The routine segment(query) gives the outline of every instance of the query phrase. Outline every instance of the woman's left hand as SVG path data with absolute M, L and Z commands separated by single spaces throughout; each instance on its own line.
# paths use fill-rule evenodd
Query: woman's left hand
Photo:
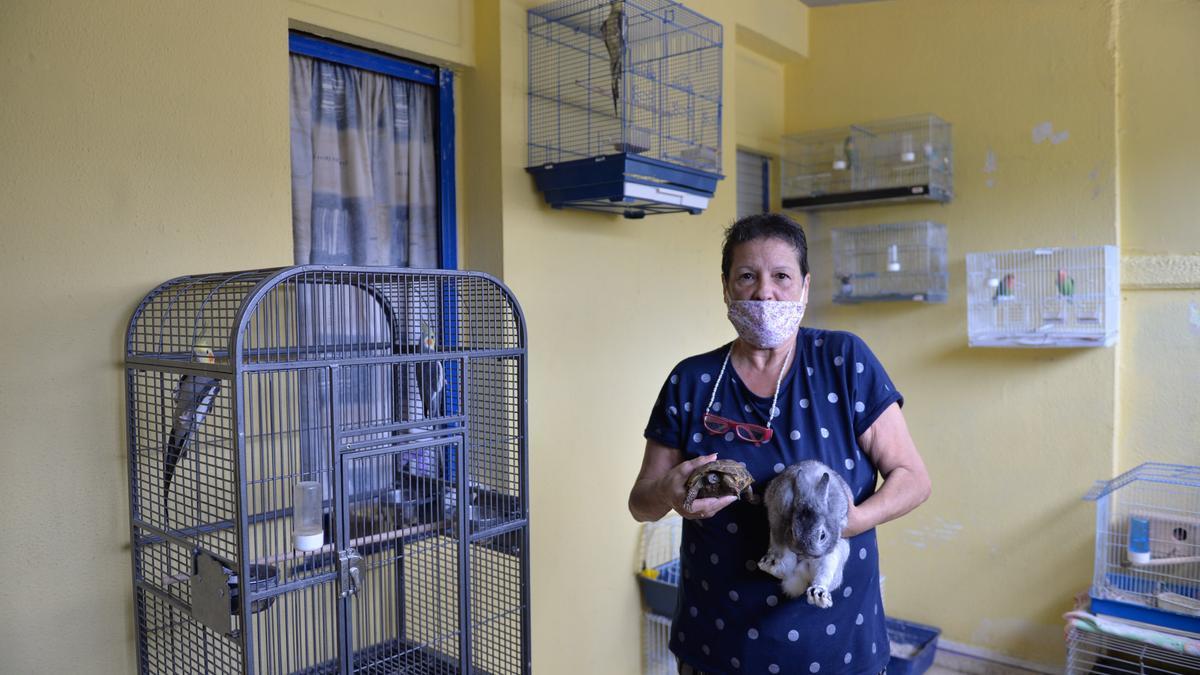
M 859 534 L 869 528 L 867 523 L 864 522 L 863 515 L 860 509 L 854 504 L 853 499 L 850 499 L 847 515 L 847 523 L 842 533 L 842 538 L 849 538 Z

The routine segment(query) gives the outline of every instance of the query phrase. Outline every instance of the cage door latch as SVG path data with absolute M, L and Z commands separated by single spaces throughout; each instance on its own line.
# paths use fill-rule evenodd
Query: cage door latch
M 359 589 L 362 579 L 363 558 L 353 547 L 339 552 L 338 570 L 339 568 L 340 597 L 345 598 L 356 593 Z

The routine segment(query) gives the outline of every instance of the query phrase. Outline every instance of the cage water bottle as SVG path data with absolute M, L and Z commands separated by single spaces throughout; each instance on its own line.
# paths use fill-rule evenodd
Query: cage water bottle
M 322 522 L 322 492 L 321 483 L 317 481 L 299 481 L 294 488 L 293 515 L 293 538 L 295 549 L 302 551 L 312 551 L 321 547 L 324 542 Z
M 1128 549 L 1127 553 L 1129 561 L 1134 564 L 1145 564 L 1151 561 L 1150 540 L 1150 526 L 1148 518 L 1136 517 L 1130 517 L 1129 529 Z

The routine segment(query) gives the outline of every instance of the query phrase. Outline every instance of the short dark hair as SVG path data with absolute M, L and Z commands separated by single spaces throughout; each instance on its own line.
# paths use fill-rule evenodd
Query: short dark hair
M 808 275 L 807 245 L 805 233 L 800 225 L 788 216 L 778 213 L 763 213 L 747 216 L 739 219 L 726 229 L 722 251 L 722 279 L 728 279 L 732 261 L 733 250 L 740 244 L 759 239 L 774 238 L 789 244 L 797 251 L 799 264 L 802 276 Z

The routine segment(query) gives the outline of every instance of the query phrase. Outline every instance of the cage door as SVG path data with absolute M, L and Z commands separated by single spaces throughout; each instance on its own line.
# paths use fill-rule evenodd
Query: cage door
M 345 454 L 341 459 L 343 522 L 339 530 L 339 549 L 361 557 L 357 579 L 343 579 L 343 593 L 347 593 L 346 582 L 355 585 L 346 596 L 346 641 L 350 672 L 455 673 L 462 671 L 463 653 L 470 653 L 460 626 L 469 625 L 463 613 L 465 589 L 461 571 L 464 551 L 458 537 L 455 478 L 463 474 L 450 465 L 462 457 L 462 437 L 458 435 L 383 446 Z M 362 491 L 363 476 L 371 476 L 375 489 Z

